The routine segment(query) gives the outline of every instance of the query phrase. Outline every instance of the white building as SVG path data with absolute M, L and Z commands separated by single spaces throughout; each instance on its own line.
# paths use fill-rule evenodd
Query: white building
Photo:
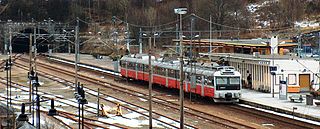
M 228 62 L 230 65 L 235 67 L 242 74 L 242 78 L 245 84 L 247 84 L 247 76 L 252 73 L 252 88 L 256 90 L 267 92 L 271 92 L 274 83 L 274 89 L 275 93 L 279 92 L 279 80 L 287 80 L 288 88 L 288 92 L 298 92 L 309 91 L 313 79 L 313 83 L 316 84 L 320 83 L 316 73 L 319 73 L 319 61 L 317 61 L 313 58 L 299 58 L 295 56 L 286 55 L 282 56 L 275 55 L 274 57 L 271 55 L 249 55 L 233 53 L 213 53 L 211 54 L 201 54 L 207 56 L 213 61 L 221 59 Z M 274 76 L 271 74 L 270 67 L 275 65 L 276 69 Z

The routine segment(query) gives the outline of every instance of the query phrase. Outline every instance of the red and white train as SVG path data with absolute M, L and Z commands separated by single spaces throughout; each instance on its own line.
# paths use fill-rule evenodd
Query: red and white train
M 228 66 L 217 66 L 219 65 L 211 66 L 206 66 L 200 65 L 193 69 L 192 74 L 194 76 L 190 76 L 192 68 L 184 64 L 184 70 L 185 77 L 183 86 L 185 92 L 191 92 L 199 95 L 204 97 L 208 97 L 212 98 L 216 102 L 238 102 L 241 95 L 242 84 L 241 83 L 241 74 L 232 67 Z M 180 63 L 175 63 L 155 61 L 154 58 L 151 64 L 153 68 L 152 81 L 153 83 L 161 85 L 170 88 L 180 89 L 180 77 L 179 73 Z M 120 63 L 121 74 L 123 78 L 124 77 L 133 79 L 138 80 L 149 81 L 148 56 L 141 56 L 137 57 L 131 56 L 125 56 L 121 58 Z M 191 88 L 191 82 L 195 87 Z

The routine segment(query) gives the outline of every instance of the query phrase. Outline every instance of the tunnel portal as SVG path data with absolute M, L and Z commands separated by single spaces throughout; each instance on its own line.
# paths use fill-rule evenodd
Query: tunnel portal
M 29 41 L 30 34 L 32 34 L 34 33 L 34 29 L 32 28 L 28 28 L 21 31 L 16 35 L 15 34 L 12 38 L 12 49 L 13 53 L 28 53 L 29 51 L 30 39 Z M 39 53 L 43 53 L 48 52 L 48 43 L 49 45 L 50 38 L 47 39 L 43 38 L 38 38 L 38 35 L 36 39 L 37 51 Z M 36 33 L 39 34 L 48 34 L 48 32 L 42 29 L 38 29 Z M 32 43 L 33 45 L 34 38 L 32 35 Z

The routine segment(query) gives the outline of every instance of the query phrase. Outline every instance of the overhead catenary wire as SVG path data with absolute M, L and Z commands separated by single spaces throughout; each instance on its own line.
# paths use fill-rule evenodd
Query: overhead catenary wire
M 228 28 L 239 30 L 246 30 L 250 31 L 255 30 L 267 30 L 265 31 L 270 30 L 280 30 L 295 29 L 291 27 L 274 28 L 266 29 L 247 28 L 235 27 L 221 24 L 213 22 L 211 22 L 211 24 L 212 24 Z M 210 21 L 211 20 L 208 20 L 195 14 L 192 14 L 193 16 L 197 18 L 207 22 L 210 23 Z

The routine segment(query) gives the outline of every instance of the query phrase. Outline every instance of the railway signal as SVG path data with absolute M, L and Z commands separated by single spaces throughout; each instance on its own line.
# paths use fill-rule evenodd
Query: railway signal
M 76 86 L 76 92 L 74 93 L 75 95 L 76 100 L 77 98 L 78 104 L 78 109 L 79 113 L 78 111 L 79 115 L 78 113 L 79 119 L 79 124 L 78 122 L 79 127 L 78 128 L 80 129 L 81 128 L 80 123 L 81 119 L 80 115 L 82 114 L 82 129 L 84 129 L 84 104 L 88 104 L 88 102 L 86 98 L 85 97 L 85 93 L 83 84 L 82 83 L 80 87 L 80 82 L 78 82 L 78 84 Z M 82 113 L 80 113 L 81 111 L 82 109 Z M 80 109 L 81 104 L 82 106 Z

